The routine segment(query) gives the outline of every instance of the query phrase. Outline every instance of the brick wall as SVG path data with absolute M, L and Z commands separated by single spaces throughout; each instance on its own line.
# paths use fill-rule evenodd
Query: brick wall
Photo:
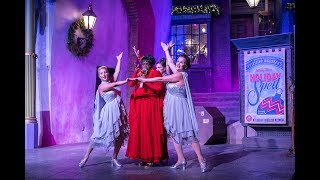
M 231 91 L 231 65 L 230 42 L 230 4 L 227 0 L 225 1 L 219 1 L 215 3 L 220 7 L 221 12 L 220 16 L 213 17 L 212 25 L 211 30 L 212 28 L 212 45 L 211 45 L 213 64 L 213 75 L 212 73 L 213 81 L 213 92 L 226 92 Z

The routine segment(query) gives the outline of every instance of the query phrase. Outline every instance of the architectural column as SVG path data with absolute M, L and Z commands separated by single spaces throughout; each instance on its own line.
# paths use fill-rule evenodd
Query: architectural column
M 37 139 L 38 135 L 38 127 L 37 120 L 35 114 L 35 97 L 36 81 L 35 83 L 36 77 L 36 64 L 35 59 L 36 61 L 35 46 L 35 0 L 25 0 L 25 149 L 32 149 L 36 147 L 38 143 Z

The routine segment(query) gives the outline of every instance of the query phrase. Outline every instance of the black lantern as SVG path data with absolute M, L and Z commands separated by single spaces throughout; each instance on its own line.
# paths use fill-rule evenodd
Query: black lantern
M 82 14 L 86 29 L 92 29 L 94 27 L 97 15 L 96 17 L 96 14 L 93 12 L 92 7 L 92 3 L 90 2 L 89 6 L 87 11 Z

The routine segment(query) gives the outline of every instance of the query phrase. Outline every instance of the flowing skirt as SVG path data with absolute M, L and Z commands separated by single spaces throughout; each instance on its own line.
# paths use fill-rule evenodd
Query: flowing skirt
M 135 99 L 131 98 L 130 103 L 129 122 L 130 128 L 130 132 L 129 136 L 127 149 L 126 156 L 132 159 L 138 159 L 142 160 L 146 162 L 159 162 L 162 160 L 168 159 L 167 142 L 166 133 L 163 124 L 163 116 L 162 112 L 163 100 L 156 97 L 139 97 Z

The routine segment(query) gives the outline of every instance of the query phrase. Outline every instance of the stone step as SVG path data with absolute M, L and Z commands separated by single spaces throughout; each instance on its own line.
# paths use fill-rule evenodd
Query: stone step
M 206 97 L 204 98 L 209 97 L 240 97 L 238 92 L 216 92 L 214 93 L 192 93 L 192 96 L 195 97 Z
M 231 101 L 240 102 L 240 98 L 239 97 L 229 96 L 224 96 L 208 97 L 200 97 L 194 96 L 192 97 L 195 102 L 211 102 L 220 101 L 218 102 L 223 101 L 221 102 L 227 101 Z
M 221 111 L 223 113 L 233 112 L 237 112 L 240 113 L 240 107 L 238 106 L 230 107 L 232 106 L 221 106 L 216 108 L 220 109 L 218 110 Z
M 213 101 L 215 102 L 200 102 L 194 101 L 194 105 L 196 106 L 200 106 L 215 107 L 240 107 L 240 102 L 233 101 L 227 102 Z

